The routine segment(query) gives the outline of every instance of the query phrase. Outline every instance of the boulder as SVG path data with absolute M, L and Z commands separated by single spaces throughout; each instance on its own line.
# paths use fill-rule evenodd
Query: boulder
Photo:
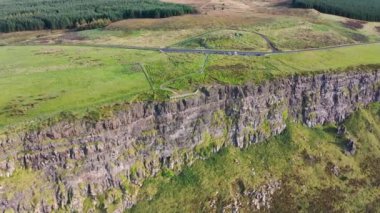
M 356 144 L 352 139 L 350 139 L 346 142 L 345 149 L 345 153 L 348 155 L 355 155 L 357 149 Z
M 340 125 L 337 130 L 337 134 L 340 136 L 343 136 L 346 132 L 346 127 L 344 125 Z

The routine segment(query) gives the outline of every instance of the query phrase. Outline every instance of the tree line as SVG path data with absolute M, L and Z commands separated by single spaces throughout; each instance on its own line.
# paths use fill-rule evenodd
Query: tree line
M 9 32 L 31 30 L 54 29 L 79 28 L 89 28 L 100 27 L 105 25 L 112 21 L 131 18 L 162 18 L 192 13 L 196 12 L 195 9 L 189 6 L 169 3 L 164 3 L 157 0 L 67 0 L 4 0 L 0 2 L 0 32 Z
M 309 8 L 313 8 L 323 13 L 325 13 L 342 16 L 350 18 L 363 20 L 370 21 L 380 21 L 380 0 L 293 0 L 293 5 L 297 7 Z

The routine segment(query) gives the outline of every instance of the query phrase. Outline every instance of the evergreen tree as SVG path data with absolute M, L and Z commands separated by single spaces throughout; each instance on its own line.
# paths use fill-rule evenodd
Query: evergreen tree
M 81 29 L 91 27 L 96 27 L 103 26 L 107 23 L 125 18 L 158 18 L 189 13 L 195 13 L 194 9 L 188 6 L 161 2 L 158 0 L 110 0 L 106 1 L 102 0 L 62 0 L 58 1 L 48 0 L 18 0 L 17 4 L 12 0 L 2 0 L 0 3 L 0 32 L 8 32 L 28 30 L 53 29 L 62 29 L 75 27 Z

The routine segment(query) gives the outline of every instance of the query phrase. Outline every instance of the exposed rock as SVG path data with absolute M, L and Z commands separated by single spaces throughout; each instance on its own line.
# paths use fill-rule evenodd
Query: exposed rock
M 240 208 L 241 208 L 241 204 L 238 199 L 234 199 L 234 201 L 232 203 L 227 205 L 223 207 L 222 212 L 225 213 L 238 213 Z
M 15 170 L 15 165 L 14 161 L 7 159 L 9 160 L 5 160 L 2 162 L 0 162 L 0 177 L 8 177 L 12 175 Z
M 326 170 L 328 173 L 337 177 L 339 177 L 340 173 L 340 168 L 338 166 L 331 162 L 328 162 L 326 166 Z
M 341 136 L 345 135 L 346 131 L 346 127 L 344 125 L 340 125 L 339 127 L 338 125 L 337 133 L 340 137 Z
M 340 168 L 336 165 L 334 165 L 331 170 L 332 174 L 333 174 L 338 177 L 340 174 Z
M 276 190 L 280 189 L 281 185 L 282 184 L 278 181 L 269 181 L 269 183 L 262 186 L 258 189 L 254 190 L 249 190 L 244 194 L 249 197 L 251 201 L 251 205 L 254 209 L 259 210 L 264 208 L 266 209 L 270 209 L 271 205 L 272 196 L 275 192 Z
M 345 153 L 348 155 L 355 155 L 357 149 L 356 147 L 356 143 L 351 139 L 350 139 L 346 142 L 345 149 Z
M 47 184 L 58 190 L 50 192 L 56 197 L 51 203 L 41 199 L 39 207 L 30 205 L 31 201 L 24 197 L 22 192 L 10 199 L 0 194 L 0 210 L 10 209 L 40 212 L 51 208 L 66 207 L 76 209 L 82 209 L 84 197 L 97 195 L 115 187 L 123 188 L 123 183 L 141 184 L 143 179 L 157 174 L 161 168 L 180 169 L 183 164 L 190 164 L 196 159 L 205 156 L 199 152 L 209 151 L 216 152 L 228 141 L 233 145 L 243 148 L 281 133 L 286 127 L 286 118 L 312 126 L 328 123 L 340 123 L 359 107 L 379 100 L 380 69 L 369 72 L 354 72 L 335 74 L 320 74 L 312 76 L 297 76 L 265 82 L 259 85 L 229 86 L 218 85 L 202 89 L 199 96 L 181 100 L 161 103 L 151 102 L 128 104 L 118 107 L 118 111 L 113 113 L 113 117 L 97 121 L 86 119 L 79 120 L 71 119 L 58 122 L 47 127 L 22 133 L 8 133 L 0 136 L 0 174 L 19 168 L 29 168 L 33 170 L 40 170 L 46 174 Z M 258 198 L 253 205 L 260 206 L 268 203 L 268 193 L 259 193 L 251 195 Z M 126 207 L 132 207 L 134 194 L 126 194 L 127 200 L 121 203 Z M 224 142 L 219 144 L 209 143 L 209 137 Z M 13 163 L 7 164 L 8 159 Z

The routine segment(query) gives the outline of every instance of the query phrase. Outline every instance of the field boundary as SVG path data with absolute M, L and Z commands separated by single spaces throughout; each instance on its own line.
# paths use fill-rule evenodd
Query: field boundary
M 145 64 L 139 63 L 137 63 L 140 67 L 146 78 L 146 79 L 148 82 L 152 90 L 153 92 L 154 90 L 153 84 L 152 80 L 149 75 L 144 65 Z
M 207 54 L 206 54 L 200 70 L 198 70 L 198 72 L 191 73 L 175 78 L 165 82 L 160 85 L 160 89 L 166 91 L 172 92 L 175 95 L 170 96 L 170 99 L 177 99 L 195 95 L 198 94 L 199 90 L 199 88 L 197 88 L 195 92 L 189 93 L 178 94 L 177 92 L 167 87 L 167 85 L 177 80 L 196 74 L 204 74 L 206 66 L 208 62 L 209 55 Z

